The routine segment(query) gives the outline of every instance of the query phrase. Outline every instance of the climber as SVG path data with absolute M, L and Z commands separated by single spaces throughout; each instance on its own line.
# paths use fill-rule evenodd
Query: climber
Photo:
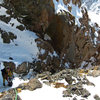
M 12 84 L 13 74 L 13 73 L 8 65 L 7 67 L 1 70 L 3 79 L 3 86 L 5 86 L 5 80 L 7 80 L 8 84 L 8 86 L 12 86 L 13 82 Z

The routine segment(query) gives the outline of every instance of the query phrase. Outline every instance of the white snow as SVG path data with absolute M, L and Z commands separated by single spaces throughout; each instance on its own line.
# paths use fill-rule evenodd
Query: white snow
M 89 64 L 85 61 L 84 60 L 81 64 L 80 69 L 81 69 L 87 64 Z
M 100 81 L 100 76 L 98 77 L 92 77 L 88 76 L 86 77 L 90 80 L 89 81 L 95 84 L 95 86 L 90 86 L 84 85 L 84 89 L 85 87 L 91 94 L 91 96 L 89 96 L 88 100 L 95 100 L 93 97 L 97 94 L 100 98 L 100 83 L 99 79 Z
M 41 100 L 39 99 L 44 100 L 73 100 L 74 96 L 75 98 L 76 96 L 77 100 L 85 99 L 83 100 L 96 100 L 94 99 L 94 95 L 96 95 L 96 93 L 99 97 L 100 93 L 100 88 L 99 90 L 100 86 L 100 82 L 97 81 L 100 80 L 100 76 L 98 77 L 93 78 L 95 77 L 91 77 L 87 76 L 87 77 L 89 80 L 89 81 L 94 83 L 95 84 L 95 88 L 94 86 L 90 86 L 84 85 L 83 87 L 87 89 L 91 94 L 88 98 L 83 98 L 80 96 L 74 95 L 71 97 L 63 97 L 62 92 L 67 89 L 61 88 L 55 88 L 52 86 L 48 86 L 43 83 L 42 82 L 43 86 L 43 87 L 39 89 L 32 91 L 27 90 L 23 90 L 22 92 L 18 94 L 21 98 L 23 100 L 29 100 L 27 99 L 31 100 L 36 99 L 37 100 Z M 62 81 L 59 82 L 65 83 L 66 82 L 62 80 Z
M 66 68 L 69 68 L 69 63 L 66 62 L 65 65 Z
M 10 15 L 6 13 L 7 9 L 1 6 L 0 7 L 0 16 L 5 15 L 7 16 L 5 17 L 9 17 Z M 1 0 L 0 2 L 1 4 Z
M 89 62 L 83 61 L 81 64 L 80 69 L 84 68 L 85 65 L 87 70 L 88 69 L 92 67 L 93 66 L 92 63 L 93 63 L 97 60 L 93 57 L 92 56 L 89 60 L 91 61 Z
M 10 88 L 14 88 L 19 86 L 19 84 L 26 83 L 30 81 L 28 80 L 24 80 L 17 77 L 16 76 L 13 80 L 13 86 Z
M 40 51 L 42 55 L 43 54 L 45 53 L 45 49 L 41 49 Z
M 95 34 L 95 37 L 99 37 L 98 36 L 97 30 L 94 34 Z
M 34 91 L 24 90 L 20 93 L 18 94 L 21 98 L 23 100 L 29 100 L 27 99 L 32 100 L 32 99 L 39 100 L 66 100 L 66 98 L 63 98 L 62 95 L 62 91 L 66 89 L 62 88 L 58 88 L 58 89 L 48 86 L 44 84 L 43 83 L 43 87 L 40 89 L 38 89 Z
M 90 18 L 92 23 L 97 23 L 100 27 L 100 19 L 99 21 L 100 17 L 100 0 L 83 0 L 83 2 L 82 6 L 87 8 L 88 13 L 89 17 Z
M 13 27 L 16 28 L 16 26 L 23 25 L 21 26 L 25 26 L 16 20 L 18 19 L 12 18 L 11 18 L 10 22 L 7 24 L 10 25 L 14 24 Z
M 13 34 L 17 36 L 17 39 L 16 39 L 9 44 L 4 44 L 1 38 L 0 41 L 0 49 L 1 47 L 0 52 L 0 61 L 9 61 L 9 57 L 11 57 L 15 60 L 12 60 L 17 63 L 18 62 L 20 63 L 24 61 L 29 61 L 31 62 L 33 58 L 37 58 L 38 50 L 37 46 L 35 42 L 35 40 L 37 37 L 34 32 L 32 32 L 28 30 L 21 31 L 15 28 L 17 27 L 13 26 L 13 27 L 8 24 L 4 23 L 5 22 L 0 21 L 0 28 L 5 31 L 8 32 L 10 32 L 15 33 Z M 18 25 L 18 24 L 17 20 L 13 19 L 13 23 L 16 25 Z M 17 43 L 17 47 L 16 45 Z
M 58 55 L 55 50 L 53 53 L 53 56 L 57 57 Z
M 100 13 L 98 14 L 97 15 L 94 11 L 93 13 L 90 9 L 90 11 L 88 11 L 89 18 L 90 18 L 92 23 L 97 23 L 100 27 L 100 19 L 99 21 L 100 17 Z
M 77 7 L 79 6 L 77 5 L 72 4 L 72 1 L 69 1 L 71 2 L 67 5 L 64 4 L 63 0 L 59 0 L 58 2 L 55 0 L 53 0 L 53 2 L 55 6 L 55 13 L 57 14 L 62 12 L 65 11 L 69 13 L 73 16 L 75 17 L 75 24 L 79 26 L 80 26 L 79 18 L 82 18 L 82 15 L 81 8 Z M 72 7 L 71 13 L 68 9 L 68 6 Z
M 16 28 L 16 27 L 20 25 L 25 26 L 22 24 L 16 19 L 12 17 L 10 21 L 9 20 L 8 24 L 0 20 L 0 29 L 8 33 L 9 35 L 9 32 L 13 33 L 17 38 L 18 39 L 10 40 L 10 42 L 8 45 L 7 43 L 3 43 L 3 39 L 1 37 L 1 33 L 0 36 L 0 62 L 5 61 L 13 61 L 17 65 L 25 61 L 27 61 L 31 62 L 38 57 L 38 51 L 39 53 L 36 42 L 35 41 L 36 38 L 38 38 L 35 33 L 25 29 L 25 30 L 22 31 Z M 7 9 L 1 6 L 0 7 L 0 16 L 6 15 L 4 16 L 9 17 L 10 15 L 6 13 Z M 13 59 L 14 60 L 10 60 L 9 57 L 12 57 Z M 2 1 L 4 0 L 0 0 L 0 2 Z

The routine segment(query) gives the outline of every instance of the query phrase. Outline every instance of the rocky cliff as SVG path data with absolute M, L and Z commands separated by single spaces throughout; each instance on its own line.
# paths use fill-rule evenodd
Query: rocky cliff
M 66 67 L 77 68 L 81 66 L 82 67 L 86 67 L 95 65 L 99 64 L 100 58 L 99 51 L 100 53 L 100 45 L 98 42 L 100 38 L 100 26 L 96 23 L 92 23 L 90 17 L 89 19 L 88 11 L 83 4 L 83 3 L 87 1 L 75 0 L 27 0 L 4 0 L 4 2 L 1 6 L 5 7 L 8 10 L 6 11 L 9 16 L 0 16 L 0 19 L 8 23 L 12 17 L 16 18 L 20 23 L 24 24 L 24 28 L 23 26 L 20 26 L 16 27 L 22 31 L 25 29 L 25 28 L 34 32 L 35 32 L 38 37 L 39 38 L 35 40 L 39 49 L 39 54 L 38 59 L 40 60 L 36 62 L 36 66 L 38 66 L 44 70 L 49 70 L 47 69 L 53 70 L 54 66 L 56 68 Z M 5 36 L 10 38 L 8 39 L 16 39 L 16 36 L 12 35 L 7 36 L 3 34 L 1 34 L 4 41 L 5 43 Z M 90 6 L 92 2 L 91 1 Z

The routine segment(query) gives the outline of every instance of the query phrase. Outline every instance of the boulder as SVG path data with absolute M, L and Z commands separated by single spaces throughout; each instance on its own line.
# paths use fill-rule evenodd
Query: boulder
M 27 84 L 28 90 L 32 91 L 37 89 L 38 88 L 42 88 L 42 86 L 41 82 L 37 79 L 34 78 L 30 80 Z
M 36 78 L 32 78 L 34 79 L 29 79 L 31 80 L 27 83 L 23 83 L 18 86 L 17 89 L 19 88 L 23 90 L 28 90 L 32 91 L 38 89 L 38 88 L 42 88 L 42 83 Z
M 27 62 L 23 62 L 22 64 L 18 65 L 16 71 L 14 71 L 18 74 L 22 74 L 25 75 L 29 72 L 30 66 L 31 65 Z

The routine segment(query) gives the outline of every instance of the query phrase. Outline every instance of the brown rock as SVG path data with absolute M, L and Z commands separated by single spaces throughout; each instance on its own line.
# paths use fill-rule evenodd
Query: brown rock
M 41 82 L 37 79 L 33 79 L 35 78 L 32 79 L 27 83 L 28 87 L 29 90 L 32 91 L 38 88 L 42 88 L 42 86 Z
M 29 71 L 30 67 L 28 62 L 23 62 L 22 64 L 18 65 L 18 66 L 15 72 L 18 74 L 21 74 L 26 75 Z

